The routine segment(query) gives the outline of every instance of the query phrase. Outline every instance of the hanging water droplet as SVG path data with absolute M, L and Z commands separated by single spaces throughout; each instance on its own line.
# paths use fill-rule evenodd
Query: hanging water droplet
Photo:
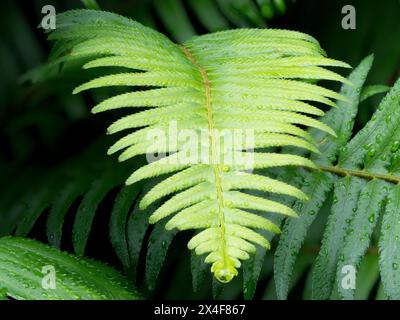
M 396 263 L 392 263 L 392 267 L 395 271 L 396 270 L 398 269 L 398 264 Z
M 228 269 L 220 269 L 215 271 L 214 273 L 215 277 L 218 281 L 222 283 L 226 283 L 230 282 L 237 273 L 233 268 L 233 270 L 226 268 Z

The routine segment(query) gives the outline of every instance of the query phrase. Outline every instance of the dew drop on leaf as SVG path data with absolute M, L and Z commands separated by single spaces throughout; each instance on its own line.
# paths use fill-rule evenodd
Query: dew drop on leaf
M 369 217 L 368 220 L 371 224 L 372 223 L 375 221 L 375 216 L 373 212 Z
M 367 153 L 369 157 L 373 157 L 374 156 L 376 152 L 375 148 L 371 148 L 368 152 L 369 153 Z
M 391 147 L 391 152 L 393 152 L 393 153 L 397 151 L 398 150 L 400 145 L 400 141 L 399 140 L 395 140 L 397 141 L 394 141 Z

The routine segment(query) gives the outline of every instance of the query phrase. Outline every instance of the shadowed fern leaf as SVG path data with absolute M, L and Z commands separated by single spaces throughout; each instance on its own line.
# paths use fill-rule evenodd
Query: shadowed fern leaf
M 127 72 L 110 74 L 93 80 L 78 87 L 73 93 L 95 88 L 113 86 L 138 87 L 134 90 L 108 99 L 93 108 L 94 113 L 129 107 L 134 112 L 113 123 L 108 130 L 110 134 L 129 129 L 137 129 L 115 143 L 109 150 L 110 154 L 123 150 L 119 158 L 122 162 L 141 154 L 158 153 L 167 155 L 136 170 L 127 180 L 128 185 L 148 178 L 175 173 L 161 182 L 146 194 L 141 201 L 141 208 L 145 208 L 158 199 L 172 197 L 154 211 L 150 217 L 151 224 L 169 217 L 165 225 L 167 230 L 205 229 L 191 239 L 188 246 L 200 255 L 206 254 L 205 262 L 211 263 L 214 275 L 220 282 L 229 282 L 236 274 L 242 260 L 248 259 L 250 254 L 255 252 L 255 244 L 269 249 L 270 243 L 253 228 L 279 233 L 279 228 L 263 216 L 261 212 L 273 212 L 289 216 L 296 216 L 295 211 L 275 201 L 245 193 L 248 189 L 287 195 L 303 200 L 307 198 L 303 192 L 285 183 L 251 172 L 252 170 L 284 166 L 316 167 L 310 160 L 302 156 L 263 151 L 270 147 L 292 146 L 318 152 L 310 135 L 298 125 L 315 128 L 336 135 L 330 127 L 312 117 L 324 114 L 322 110 L 308 103 L 312 102 L 335 106 L 331 99 L 344 99 L 340 94 L 302 80 L 332 80 L 347 82 L 343 77 L 323 67 L 330 66 L 349 67 L 345 63 L 328 59 L 316 40 L 305 34 L 283 30 L 258 30 L 246 29 L 221 32 L 193 38 L 181 45 L 176 45 L 159 33 L 127 18 L 104 12 L 85 10 L 67 12 L 58 16 L 56 30 L 49 35 L 50 39 L 58 40 L 59 55 L 52 55 L 56 63 L 78 58 L 91 59 L 83 68 L 107 67 L 111 66 L 126 68 Z M 175 143 L 166 143 L 173 139 L 169 130 L 172 122 L 176 123 L 179 132 L 190 130 L 196 134 L 206 133 L 206 143 L 179 140 Z M 218 132 L 241 129 L 242 138 L 254 138 L 252 149 L 243 142 L 232 143 L 232 150 L 225 150 L 223 136 Z M 155 132 L 164 132 L 166 140 L 156 143 L 147 137 Z M 203 155 L 192 162 L 181 160 L 194 151 Z M 135 112 L 138 107 L 149 107 L 146 111 Z M 247 157 L 245 161 L 226 161 L 231 157 L 238 160 Z
M 147 25 L 155 26 L 153 15 L 149 14 L 153 8 L 157 18 L 174 39 L 181 42 L 185 41 L 196 35 L 195 24 L 191 19 L 196 19 L 203 27 L 212 32 L 230 29 L 230 25 L 243 28 L 250 27 L 264 27 L 268 24 L 268 20 L 272 19 L 275 15 L 285 13 L 287 0 L 258 0 L 255 2 L 251 0 L 155 0 L 151 1 L 138 1 L 134 8 L 142 14 L 132 13 Z M 191 15 L 189 20 L 189 11 Z

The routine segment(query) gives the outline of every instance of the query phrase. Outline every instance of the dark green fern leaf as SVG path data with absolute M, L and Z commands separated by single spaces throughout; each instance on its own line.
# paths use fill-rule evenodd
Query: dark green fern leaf
M 279 242 L 275 257 L 275 281 L 277 288 L 277 294 L 280 299 L 284 299 L 287 297 L 292 270 L 298 253 L 309 229 L 334 182 L 334 177 L 327 173 L 303 173 L 304 189 L 311 189 L 309 194 L 313 194 L 313 198 L 310 203 L 304 203 L 300 201 L 295 205 L 299 206 L 303 215 L 300 215 L 300 219 L 287 221 L 284 227 L 284 233 Z M 350 136 L 352 127 L 357 110 L 360 92 L 368 72 L 371 66 L 373 57 L 369 57 L 364 60 L 352 73 L 349 77 L 354 86 L 344 85 L 341 90 L 341 94 L 347 97 L 350 103 L 339 102 L 336 109 L 331 110 L 321 119 L 327 124 L 334 128 L 337 133 L 337 138 L 332 138 L 325 134 L 317 132 L 314 133 L 320 146 L 321 154 L 313 157 L 316 162 L 325 165 L 335 161 L 342 146 L 341 143 L 345 144 Z
M 386 214 L 391 215 L 393 207 L 385 205 L 387 195 L 391 193 L 400 180 L 398 176 L 399 164 L 398 150 L 400 145 L 398 105 L 400 97 L 399 93 L 400 81 L 398 81 L 382 101 L 369 123 L 348 142 L 360 98 L 361 87 L 371 63 L 371 58 L 364 61 L 353 73 L 354 88 L 347 87 L 348 93 L 341 93 L 351 98 L 351 108 L 340 113 L 340 102 L 338 109 L 331 110 L 323 120 L 338 131 L 338 139 L 325 139 L 317 132 L 317 139 L 321 144 L 321 155 L 312 157 L 321 170 L 332 174 L 339 179 L 334 184 L 333 206 L 323 237 L 321 249 L 314 265 L 311 283 L 312 290 L 311 297 L 315 299 L 354 299 L 359 295 L 358 290 L 342 286 L 344 267 L 351 266 L 357 273 L 366 253 L 370 255 L 368 247 L 377 248 L 372 236 L 380 216 L 385 220 Z M 278 297 L 283 298 L 287 297 L 291 269 L 283 269 L 288 265 L 290 266 L 295 258 L 280 259 L 280 254 L 286 254 L 285 248 L 290 247 L 279 244 L 276 254 L 278 258 L 275 271 Z M 395 254 L 391 254 L 391 260 L 381 254 L 387 250 L 394 250 L 392 239 L 396 238 L 396 230 L 386 232 L 382 225 L 380 244 L 380 267 L 382 275 L 396 269 Z M 387 295 L 395 297 L 396 293 L 389 293 L 396 285 L 396 277 L 390 276 L 385 279 L 387 288 L 383 285 Z M 290 239 L 294 234 L 289 232 L 281 237 L 280 243 L 285 243 L 286 238 Z M 301 220 L 288 220 L 287 224 L 301 225 Z M 305 235 L 303 231 L 303 237 L 294 241 L 299 247 Z M 313 176 L 320 173 L 309 172 L 305 175 Z M 375 94 L 382 91 L 369 89 Z M 389 224 L 385 224 L 389 231 Z
M 120 260 L 123 266 L 126 271 L 130 268 L 130 262 L 129 251 L 126 233 L 127 231 L 127 222 L 130 209 L 141 189 L 141 183 L 130 186 L 126 186 L 122 188 L 117 197 L 111 214 L 110 221 L 110 239 L 114 249 Z
M 142 299 L 139 295 L 125 279 L 113 269 L 98 262 L 73 256 L 46 246 L 38 242 L 21 238 L 5 237 L 0 239 L 0 281 L 2 288 L 0 296 L 4 298 L 6 296 L 16 299 L 51 300 L 112 300 L 116 299 L 127 300 Z M 45 276 L 51 274 L 46 271 L 51 269 L 53 270 L 54 282 L 51 287 L 47 287 Z
M 313 299 L 329 299 L 332 293 L 336 277 L 336 272 L 337 266 L 341 257 L 341 252 L 345 235 L 350 232 L 350 224 L 355 211 L 357 210 L 357 205 L 364 180 L 348 176 L 340 179 L 335 183 L 334 187 L 333 204 L 331 213 L 328 219 L 327 225 L 325 230 L 320 252 L 317 258 L 313 272 L 312 295 Z
M 381 231 L 381 238 L 379 243 L 380 253 L 380 266 L 383 288 L 388 297 L 395 300 L 400 299 L 400 275 L 398 270 L 400 263 L 400 245 L 399 236 L 400 232 L 399 221 L 400 193 L 400 188 L 398 184 L 397 186 L 392 188 L 388 198 L 383 220 L 383 223 Z
M 347 233 L 344 238 L 344 245 L 342 242 L 341 253 L 337 267 L 337 278 L 339 282 L 343 275 L 342 271 L 345 265 L 351 265 L 358 269 L 364 255 L 369 247 L 372 233 L 376 225 L 384 205 L 384 200 L 387 194 L 388 189 L 387 182 L 380 180 L 373 180 L 364 185 L 359 194 L 357 208 L 348 224 L 348 228 Z M 344 299 L 353 299 L 355 295 L 355 290 L 338 286 L 339 296 Z
M 146 281 L 150 290 L 153 290 L 155 287 L 157 279 L 164 262 L 166 258 L 168 249 L 173 239 L 177 232 L 176 230 L 168 233 L 165 229 L 165 221 L 164 223 L 160 223 L 155 226 L 150 236 L 149 243 L 147 250 L 146 265 Z

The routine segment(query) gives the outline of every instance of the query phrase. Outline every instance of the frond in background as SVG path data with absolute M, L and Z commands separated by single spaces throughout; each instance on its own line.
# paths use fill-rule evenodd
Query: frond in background
M 20 300 L 104 300 L 135 300 L 143 298 L 132 288 L 132 286 L 126 279 L 111 268 L 98 262 L 84 258 L 73 256 L 42 244 L 33 240 L 14 237 L 2 237 L 0 241 L 0 298 L 4 299 L 8 297 Z
M 275 256 L 275 280 L 278 298 L 287 298 L 293 266 L 307 232 L 328 195 L 328 191 L 333 190 L 332 211 L 328 218 L 318 256 L 312 267 L 312 274 L 309 278 L 311 289 L 311 298 L 318 299 L 340 298 L 345 299 L 355 299 L 356 290 L 342 287 L 343 267 L 352 266 L 358 271 L 368 250 L 377 257 L 377 244 L 379 248 L 380 273 L 384 291 L 389 298 L 396 299 L 400 297 L 398 292 L 399 284 L 397 273 L 398 260 L 397 221 L 396 214 L 398 206 L 399 160 L 400 137 L 398 128 L 399 120 L 398 108 L 400 101 L 399 80 L 390 90 L 367 125 L 351 139 L 354 120 L 357 113 L 361 90 L 372 63 L 373 57 L 367 57 L 349 78 L 355 87 L 343 86 L 341 93 L 351 101 L 350 105 L 339 103 L 338 108 L 329 112 L 322 120 L 337 131 L 338 136 L 335 140 L 319 133 L 314 134 L 320 146 L 321 154 L 312 158 L 323 172 L 305 172 L 299 173 L 304 181 L 302 191 L 313 190 L 313 199 L 306 203 L 298 200 L 292 207 L 300 213 L 300 219 L 286 221 Z M 364 295 L 358 298 L 367 298 L 378 277 L 377 272 L 375 276 L 360 279 L 368 282 L 359 285 L 365 289 Z M 375 88 L 366 87 L 361 95 L 364 99 L 369 93 L 383 92 Z M 368 258 L 370 263 L 376 259 Z
M 327 66 L 348 67 L 345 63 L 328 59 L 316 40 L 305 34 L 282 30 L 255 30 L 247 29 L 223 32 L 197 37 L 178 46 L 159 33 L 128 19 L 105 12 L 82 10 L 68 12 L 58 16 L 58 27 L 49 37 L 57 41 L 60 54 L 52 57 L 61 61 L 86 57 L 92 59 L 83 68 L 118 66 L 131 70 L 123 73 L 111 74 L 93 80 L 77 88 L 75 93 L 94 88 L 113 86 L 151 87 L 149 90 L 132 91 L 107 99 L 93 108 L 94 113 L 122 108 L 150 107 L 151 109 L 127 116 L 113 123 L 107 133 L 114 133 L 129 129 L 139 129 L 122 138 L 110 148 L 109 154 L 124 150 L 118 159 L 122 161 L 150 152 L 166 153 L 168 157 L 141 167 L 128 178 L 127 184 L 170 173 L 178 172 L 158 184 L 141 200 L 141 208 L 145 209 L 156 200 L 176 194 L 151 214 L 150 222 L 154 223 L 174 215 L 164 226 L 169 230 L 206 229 L 191 239 L 188 246 L 200 255 L 207 254 L 205 262 L 212 263 L 212 270 L 219 281 L 228 283 L 237 273 L 237 268 L 256 250 L 255 243 L 269 249 L 269 241 L 251 229 L 260 229 L 279 234 L 279 227 L 259 214 L 246 211 L 273 212 L 296 217 L 294 210 L 277 202 L 245 193 L 242 189 L 250 189 L 293 196 L 305 200 L 307 195 L 284 183 L 264 176 L 243 172 L 249 170 L 292 165 L 314 167 L 312 162 L 301 156 L 259 151 L 264 148 L 290 145 L 318 152 L 308 134 L 295 124 L 314 127 L 334 135 L 334 131 L 309 115 L 322 115 L 323 111 L 305 102 L 309 101 L 334 106 L 330 98 L 343 99 L 340 95 L 316 85 L 297 80 L 322 79 L 346 82 L 342 76 L 323 68 Z M 153 129 L 165 130 L 172 121 L 176 121 L 179 129 L 208 132 L 209 154 L 192 165 L 178 162 L 179 157 L 199 148 L 181 141 L 176 144 L 155 145 L 145 138 Z M 252 154 L 254 160 L 243 164 L 223 162 L 227 152 L 221 148 L 222 140 L 214 133 L 226 129 L 255 129 L 255 150 Z M 243 157 L 246 145 L 234 145 L 233 155 Z
M 4 178 L 10 179 L 11 175 L 15 179 L 9 184 L 9 188 L 3 192 L 0 198 L 0 212 L 2 212 L 2 223 L 0 227 L 0 235 L 13 234 L 19 236 L 27 236 L 32 230 L 40 217 L 46 214 L 47 228 L 47 237 L 49 244 L 58 248 L 62 246 L 63 230 L 67 213 L 75 203 L 79 204 L 74 218 L 72 242 L 75 253 L 82 255 L 85 250 L 97 209 L 106 196 L 115 188 L 120 188 L 115 200 L 116 208 L 111 212 L 110 221 L 110 235 L 111 241 L 126 270 L 129 266 L 121 256 L 120 239 L 124 239 L 124 233 L 120 228 L 125 228 L 127 217 L 122 215 L 127 215 L 131 205 L 135 200 L 141 189 L 139 184 L 132 187 L 120 187 L 123 183 L 133 166 L 139 166 L 142 161 L 130 162 L 115 168 L 115 162 L 103 155 L 106 141 L 99 141 L 78 156 L 70 159 L 43 174 L 43 168 L 28 168 L 20 174 L 12 172 Z M 26 189 L 21 189 L 23 184 Z M 129 198 L 125 199 L 127 193 Z M 68 238 L 64 238 L 65 243 Z
M 198 34 L 197 30 L 199 26 L 209 32 L 213 32 L 235 28 L 266 27 L 270 19 L 277 15 L 281 15 L 285 13 L 288 4 L 293 1 L 277 0 L 215 0 L 153 0 L 149 1 L 138 1 L 136 10 L 127 12 L 132 18 L 137 19 L 148 26 L 155 27 L 159 24 L 155 22 L 157 17 L 160 23 L 172 36 L 177 42 L 183 42 Z

